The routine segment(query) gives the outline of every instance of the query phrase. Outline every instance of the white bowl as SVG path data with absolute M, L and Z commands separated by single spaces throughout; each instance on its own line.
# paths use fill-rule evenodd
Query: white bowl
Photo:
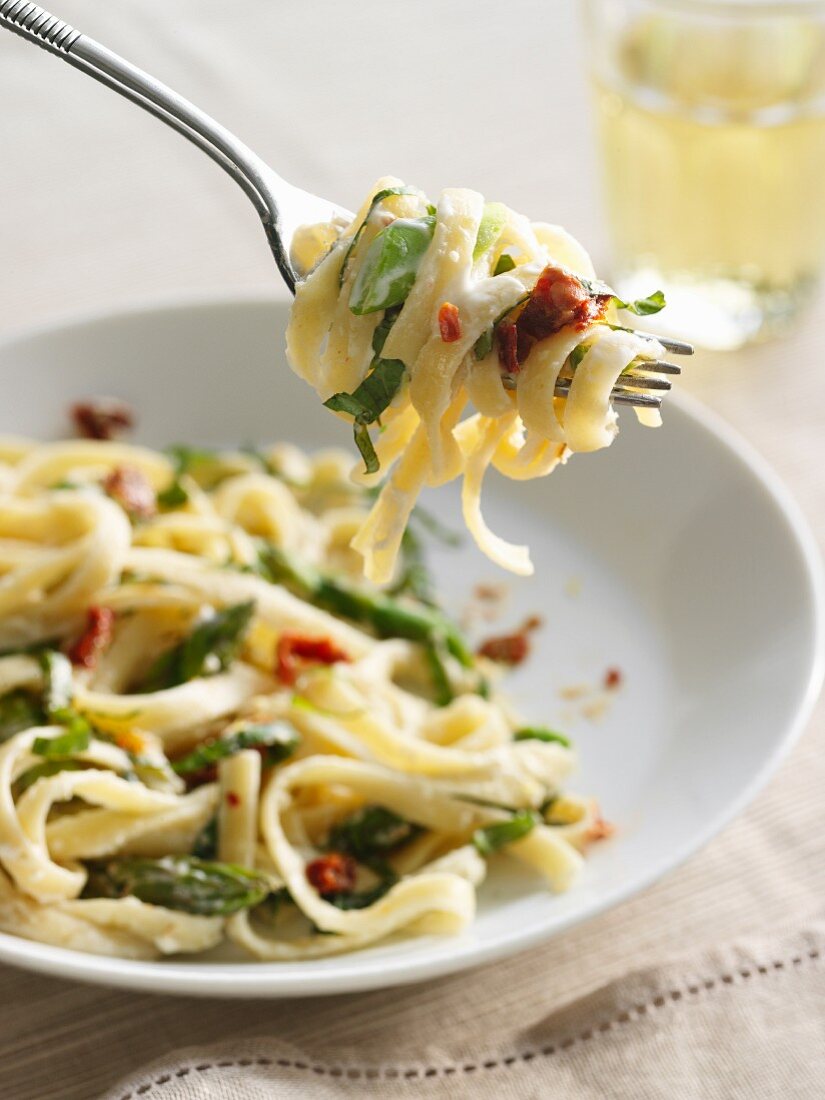
M 159 992 L 231 996 L 298 996 L 359 990 L 421 980 L 501 958 L 550 937 L 626 899 L 697 851 L 757 793 L 803 726 L 817 695 L 823 673 L 822 576 L 820 555 L 797 508 L 770 469 L 732 430 L 694 403 L 669 397 L 662 430 L 642 430 L 625 411 L 620 438 L 608 452 L 578 457 L 548 480 L 518 485 L 490 476 L 484 507 L 494 529 L 532 546 L 537 576 L 513 582 L 507 622 L 537 611 L 547 622 L 530 662 L 510 680 L 510 691 L 530 718 L 569 729 L 582 757 L 576 789 L 597 794 L 618 835 L 592 849 L 581 885 L 557 898 L 502 857 L 490 871 L 474 926 L 459 938 L 407 937 L 342 957 L 286 964 L 208 960 L 139 962 L 96 957 L 0 934 L 0 959 L 57 975 Z M 288 369 L 282 353 L 287 305 L 258 300 L 171 305 L 87 320 L 18 337 L 0 346 L 0 380 L 8 396 L 0 416 L 0 430 L 52 439 L 70 431 L 65 409 L 72 399 L 99 393 L 119 395 L 137 407 L 139 440 L 158 446 L 181 441 L 208 444 L 287 439 L 304 446 L 352 444 L 348 427 L 327 414 Z M 506 579 L 471 546 L 433 554 L 439 582 L 457 608 L 476 580 Z M 582 700 L 563 700 L 558 691 L 573 684 L 596 684 L 610 665 L 621 668 L 625 681 L 599 722 L 582 717 Z M 429 504 L 443 517 L 456 519 L 457 494 L 450 488 L 430 494 Z

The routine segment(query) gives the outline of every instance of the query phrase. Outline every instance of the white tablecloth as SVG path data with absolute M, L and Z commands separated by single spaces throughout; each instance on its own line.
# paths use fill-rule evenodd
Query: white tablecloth
M 526 956 L 455 978 L 414 988 L 290 1004 L 180 1001 L 81 986 L 0 967 L 0 1094 L 18 1100 L 86 1100 L 111 1087 L 113 1100 L 137 1095 L 169 1100 L 199 1096 L 474 1096 L 815 1097 L 825 1081 L 821 914 L 824 885 L 825 716 L 821 707 L 802 741 L 763 795 L 707 849 L 644 895 Z M 410 3 L 251 0 L 231 5 L 211 0 L 61 0 L 58 14 L 162 78 L 232 128 L 288 179 L 353 207 L 374 178 L 389 171 L 429 189 L 468 183 L 526 213 L 565 223 L 605 263 L 582 59 L 585 54 L 571 0 L 457 0 Z M 256 217 L 240 191 L 198 152 L 137 109 L 45 54 L 0 31 L 0 334 L 61 316 L 203 291 L 282 293 Z M 825 309 L 822 303 L 789 340 L 735 354 L 698 357 L 684 381 L 748 436 L 792 487 L 821 539 L 825 533 L 825 373 L 820 332 Z

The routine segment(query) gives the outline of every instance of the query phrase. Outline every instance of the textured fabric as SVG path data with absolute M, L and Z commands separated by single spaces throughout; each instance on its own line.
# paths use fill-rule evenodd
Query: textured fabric
M 755 804 L 700 854 L 643 895 L 529 953 L 472 973 L 404 989 L 290 1003 L 178 1000 L 83 986 L 0 966 L 0 1096 L 23 1100 L 118 1100 L 130 1092 L 163 1100 L 315 1096 L 549 1097 L 819 1097 L 824 1092 L 822 943 L 816 928 L 825 895 L 825 714 L 821 706 L 799 745 Z M 164 79 L 237 132 L 288 178 L 352 206 L 375 176 L 390 171 L 430 189 L 467 182 L 527 213 L 565 223 L 603 260 L 581 58 L 574 3 L 419 0 L 415 7 L 372 0 L 226 3 L 222 0 L 60 0 L 58 14 Z M 0 286 L 0 333 L 68 314 L 111 309 L 140 300 L 208 291 L 282 293 L 257 219 L 237 187 L 177 136 L 67 66 L 0 31 Z M 767 344 L 738 354 L 696 357 L 683 381 L 749 437 L 791 486 L 822 542 L 825 532 L 825 388 L 820 303 L 785 345 Z M 357 1079 L 332 1073 L 342 1066 L 360 1070 Z M 247 1057 L 265 1064 L 215 1066 Z
M 561 1010 L 550 1011 L 517 1036 L 502 1034 L 468 1042 L 460 1060 L 376 1061 L 367 1044 L 356 1061 L 351 1050 L 336 1057 L 308 1057 L 302 1049 L 270 1037 L 181 1051 L 119 1084 L 105 1100 L 191 1100 L 194 1096 L 212 1100 L 265 1100 L 270 1097 L 375 1098 L 416 1095 L 437 1100 L 465 1096 L 494 1096 L 511 1100 L 558 1095 L 586 1100 L 656 1098 L 702 1100 L 821 1096 L 825 1073 L 825 936 L 821 927 L 787 940 L 771 937 L 708 953 L 687 962 L 636 971 Z

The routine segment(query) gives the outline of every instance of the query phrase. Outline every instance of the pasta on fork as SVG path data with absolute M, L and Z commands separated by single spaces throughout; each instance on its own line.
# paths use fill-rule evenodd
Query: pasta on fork
M 575 451 L 593 451 L 610 445 L 618 429 L 610 391 L 634 365 L 654 376 L 663 348 L 655 339 L 641 337 L 618 323 L 617 308 L 650 315 L 664 305 L 660 292 L 638 302 L 622 302 L 598 280 L 585 250 L 561 227 L 529 220 L 467 188 L 445 190 L 434 207 L 422 193 L 390 177 L 378 181 L 350 226 L 307 226 L 293 242 L 293 260 L 308 275 L 298 284 L 286 341 L 291 367 L 314 387 L 328 408 L 353 420 L 355 439 L 365 463 L 358 480 L 381 489 L 370 512 L 352 540 L 371 582 L 384 583 L 391 577 L 405 527 L 421 489 L 462 477 L 463 519 L 480 549 L 499 566 L 524 576 L 533 572 L 527 547 L 509 543 L 486 527 L 480 505 L 483 478 L 489 466 L 516 480 L 546 476 Z M 658 411 L 640 407 L 636 413 L 648 426 L 660 423 Z M 373 424 L 381 428 L 374 442 L 369 433 Z

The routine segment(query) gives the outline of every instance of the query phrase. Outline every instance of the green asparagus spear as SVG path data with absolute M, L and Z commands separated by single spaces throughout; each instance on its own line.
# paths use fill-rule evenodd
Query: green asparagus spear
M 173 762 L 172 767 L 177 774 L 184 775 L 195 773 L 245 749 L 261 747 L 266 749 L 265 761 L 269 764 L 281 762 L 294 752 L 299 740 L 295 729 L 285 722 L 280 721 L 240 729 L 225 737 L 212 739 L 199 745 L 189 753 Z
M 160 655 L 150 668 L 139 687 L 141 692 L 154 692 L 175 686 L 211 672 L 225 670 L 235 658 L 254 611 L 254 602 L 250 601 L 225 608 L 195 627 L 190 634 L 179 643 Z M 217 666 L 211 669 L 210 662 Z
M 159 859 L 137 858 L 123 858 L 88 864 L 89 876 L 82 896 L 86 898 L 98 897 L 117 898 L 132 895 L 144 902 L 193 914 L 212 916 L 228 915 L 258 905 L 269 894 L 269 883 L 263 875 L 237 865 L 203 860 L 190 856 L 169 856 Z
M 338 616 L 370 625 L 381 638 L 406 638 L 426 645 L 441 637 L 447 650 L 466 668 L 474 668 L 474 658 L 467 644 L 455 626 L 438 610 L 428 606 L 408 604 L 379 591 L 371 592 L 343 579 L 324 575 L 280 548 L 267 544 L 260 550 L 260 561 L 263 574 L 273 582 L 283 584 L 311 603 Z

